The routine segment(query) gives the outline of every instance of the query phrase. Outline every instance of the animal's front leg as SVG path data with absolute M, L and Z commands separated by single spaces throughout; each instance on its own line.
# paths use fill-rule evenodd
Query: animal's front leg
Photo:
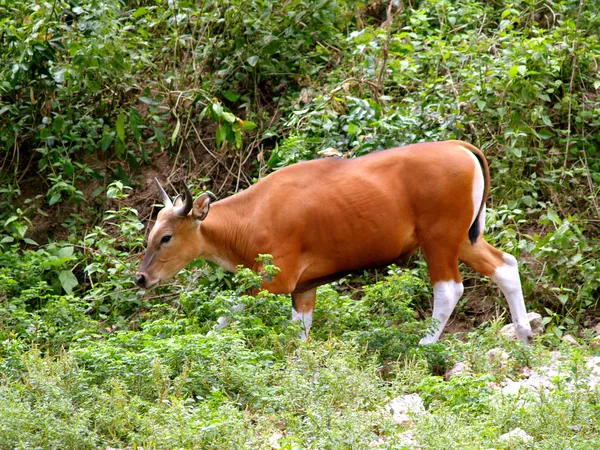
M 222 316 L 218 318 L 217 323 L 213 327 L 214 330 L 219 330 L 224 328 L 230 323 L 231 317 L 229 316 Z M 246 305 L 242 304 L 237 304 L 231 309 L 232 313 L 240 312 L 246 309 Z
M 292 293 L 292 320 L 301 322 L 303 329 L 301 332 L 299 337 L 303 340 L 307 340 L 312 323 L 316 297 L 316 288 L 315 288 L 299 293 Z

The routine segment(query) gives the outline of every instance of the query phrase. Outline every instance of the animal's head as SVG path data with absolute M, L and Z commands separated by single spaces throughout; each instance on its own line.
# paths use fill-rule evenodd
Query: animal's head
M 198 257 L 201 250 L 201 246 L 199 229 L 201 221 L 205 219 L 208 214 L 211 200 L 208 194 L 204 193 L 194 201 L 191 193 L 184 182 L 184 195 L 178 195 L 174 201 L 171 200 L 156 178 L 154 178 L 160 192 L 164 207 L 159 213 L 155 224 L 148 237 L 147 250 L 141 265 L 135 276 L 136 283 L 139 287 L 148 288 L 155 286 L 159 281 L 171 278 L 193 260 Z

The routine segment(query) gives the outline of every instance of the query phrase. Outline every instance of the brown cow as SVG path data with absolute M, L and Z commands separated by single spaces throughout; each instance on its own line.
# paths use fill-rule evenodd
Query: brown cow
M 485 203 L 489 189 L 489 170 L 484 154 L 472 145 L 459 141 L 421 143 L 377 152 L 353 159 L 328 158 L 298 163 L 274 172 L 246 190 L 228 198 L 212 203 L 208 194 L 202 194 L 194 201 L 188 188 L 173 204 L 156 179 L 165 206 L 149 236 L 146 255 L 136 276 L 136 284 L 148 288 L 173 276 L 197 257 L 209 260 L 232 272 L 240 265 L 258 270 L 255 258 L 260 254 L 272 254 L 274 264 L 282 270 L 270 281 L 264 281 L 263 287 L 274 294 L 292 294 L 294 320 L 303 321 L 306 337 L 311 326 L 317 287 L 357 270 L 379 267 L 404 260 L 420 247 L 425 256 L 434 290 L 434 316 L 440 325 L 420 343 L 436 342 L 464 289 L 458 267 L 459 260 L 497 283 L 507 299 L 518 337 L 527 344 L 532 335 L 523 298 L 516 258 L 494 248 L 484 240 Z

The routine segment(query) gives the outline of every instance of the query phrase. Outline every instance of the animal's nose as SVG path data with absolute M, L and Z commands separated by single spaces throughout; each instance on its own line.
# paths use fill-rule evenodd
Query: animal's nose
M 146 283 L 146 278 L 144 274 L 142 273 L 136 273 L 135 277 L 135 281 L 138 287 L 145 287 Z

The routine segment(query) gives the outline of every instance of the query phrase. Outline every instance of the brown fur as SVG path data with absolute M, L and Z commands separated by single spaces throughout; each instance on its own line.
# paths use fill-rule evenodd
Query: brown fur
M 274 293 L 293 293 L 294 302 L 314 305 L 315 287 L 350 272 L 366 268 L 381 267 L 407 257 L 419 248 L 423 249 L 433 283 L 461 279 L 458 269 L 458 258 L 487 276 L 502 262 L 502 254 L 480 238 L 473 246 L 467 238 L 474 211 L 471 191 L 475 174 L 473 160 L 461 147 L 480 155 L 483 161 L 486 183 L 483 204 L 489 191 L 489 176 L 487 164 L 481 152 L 471 145 L 460 141 L 421 143 L 374 153 L 355 159 L 322 159 L 295 164 L 275 172 L 241 193 L 212 204 L 204 221 L 195 220 L 193 212 L 185 218 L 175 216 L 169 208 L 162 210 L 149 237 L 148 251 L 140 270 L 151 285 L 172 276 L 196 258 L 207 258 L 232 271 L 238 264 L 258 270 L 255 258 L 260 254 L 270 254 L 281 272 L 263 287 Z M 169 244 L 159 244 L 165 234 L 173 235 Z

